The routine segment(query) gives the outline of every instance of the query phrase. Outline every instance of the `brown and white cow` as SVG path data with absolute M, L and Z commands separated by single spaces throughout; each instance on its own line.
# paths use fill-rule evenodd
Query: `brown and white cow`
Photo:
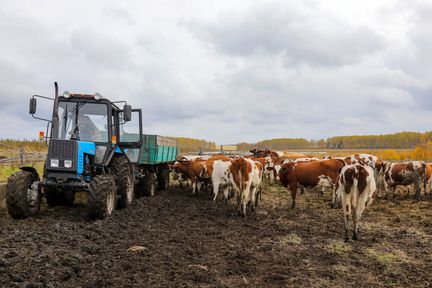
M 424 177 L 425 177 L 423 180 L 425 185 L 424 186 L 424 193 L 426 194 L 430 194 L 432 197 L 432 191 L 431 193 L 432 185 L 432 181 L 431 183 L 432 177 L 432 163 L 426 163 L 425 173 Z
M 243 157 L 238 157 L 231 162 L 230 171 L 232 175 L 233 185 L 237 193 L 237 208 L 240 215 L 247 216 L 247 208 L 250 207 L 253 211 L 255 206 L 258 204 L 258 199 L 262 177 L 263 168 L 260 162 L 255 161 L 251 159 L 247 159 Z
M 356 164 L 344 166 L 342 169 L 336 185 L 336 194 L 341 199 L 344 218 L 345 241 L 349 240 L 348 234 L 349 232 L 350 215 L 352 217 L 354 225 L 353 239 L 358 240 L 359 229 L 361 217 L 364 209 L 372 203 L 376 195 L 376 184 L 374 174 L 374 170 L 370 167 L 366 165 Z
M 411 161 L 413 162 L 395 163 L 388 163 L 385 165 L 384 176 L 385 197 L 387 197 L 389 189 L 393 190 L 392 191 L 393 197 L 395 197 L 395 190 L 397 186 L 401 186 L 414 185 L 415 191 L 415 198 L 420 199 L 421 185 L 422 180 L 427 178 L 424 177 L 426 170 L 426 163 L 422 161 Z M 424 180 L 424 185 L 427 182 Z M 409 195 L 409 189 L 408 192 Z
M 202 175 L 203 178 L 208 178 L 211 180 L 213 188 L 213 193 L 214 195 L 213 200 L 216 201 L 218 194 L 220 189 L 222 189 L 225 200 L 228 200 L 230 192 L 233 188 L 233 181 L 232 174 L 230 170 L 231 163 L 232 159 L 214 159 L 212 160 L 210 159 L 205 162 L 204 169 Z
M 361 164 L 363 163 L 369 166 L 373 169 L 377 168 L 376 167 L 376 163 L 379 161 L 378 157 L 370 154 L 359 153 L 361 154 L 355 154 L 348 157 L 344 160 L 346 161 L 348 165 L 353 164 L 359 163 Z
M 342 160 L 332 159 L 330 160 L 322 160 L 306 162 L 295 162 L 283 164 L 281 169 L 279 172 L 279 177 L 283 186 L 288 188 L 291 192 L 292 198 L 292 208 L 295 208 L 296 204 L 295 200 L 296 200 L 297 189 L 299 185 L 306 187 L 317 187 L 319 186 L 324 187 L 329 186 L 333 189 L 342 168 L 345 164 Z
M 174 175 L 173 178 L 178 179 L 179 177 L 184 178 L 187 180 L 191 180 L 192 186 L 192 193 L 195 194 L 195 192 L 199 191 L 201 187 L 202 183 L 208 180 L 200 177 L 204 169 L 205 160 L 199 159 L 200 158 L 193 160 L 182 160 L 178 161 L 172 166 L 172 170 Z

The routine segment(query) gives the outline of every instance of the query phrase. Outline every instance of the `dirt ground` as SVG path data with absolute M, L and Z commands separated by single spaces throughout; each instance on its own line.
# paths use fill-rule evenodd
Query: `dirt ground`
M 432 201 L 425 196 L 418 202 L 401 195 L 395 200 L 380 199 L 365 211 L 361 237 L 357 242 L 343 243 L 343 220 L 341 211 L 329 209 L 330 195 L 322 196 L 310 190 L 298 198 L 297 209 L 289 209 L 290 195 L 279 185 L 265 184 L 261 206 L 256 213 L 246 220 L 236 215 L 234 203 L 212 202 L 210 195 L 192 196 L 190 190 L 173 187 L 168 191 L 159 192 L 156 197 L 139 199 L 128 209 L 116 212 L 110 217 L 102 221 L 91 222 L 87 217 L 85 205 L 81 202 L 72 207 L 43 208 L 38 216 L 23 220 L 12 220 L 4 210 L 0 210 L 0 287 L 254 287 L 432 287 Z

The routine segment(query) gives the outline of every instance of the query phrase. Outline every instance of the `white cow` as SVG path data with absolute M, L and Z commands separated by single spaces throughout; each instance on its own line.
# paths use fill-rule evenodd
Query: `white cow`
M 358 240 L 359 229 L 361 217 L 364 209 L 372 203 L 376 195 L 376 184 L 374 174 L 374 170 L 369 166 L 358 164 L 353 164 L 342 167 L 342 169 L 336 185 L 336 195 L 341 199 L 344 217 L 345 241 L 348 241 L 350 215 L 352 215 L 354 226 L 353 240 Z

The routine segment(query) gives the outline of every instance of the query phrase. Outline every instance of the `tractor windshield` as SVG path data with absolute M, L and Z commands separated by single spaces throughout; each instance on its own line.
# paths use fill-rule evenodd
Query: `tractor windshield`
M 84 100 L 80 102 L 74 102 L 70 101 L 66 102 L 59 102 L 59 139 L 66 140 L 76 140 L 94 142 L 108 142 L 108 133 L 107 128 L 109 124 L 108 121 L 108 106 L 104 104 L 94 103 L 88 103 Z

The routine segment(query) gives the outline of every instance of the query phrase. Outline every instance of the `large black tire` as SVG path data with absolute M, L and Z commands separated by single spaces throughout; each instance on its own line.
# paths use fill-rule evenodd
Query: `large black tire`
M 114 156 L 112 160 L 110 165 L 111 173 L 114 177 L 115 183 L 117 187 L 117 194 L 120 198 L 118 200 L 117 205 L 117 209 L 121 209 L 126 207 L 132 203 L 134 194 L 134 178 L 132 166 L 123 154 L 118 156 Z
M 95 219 L 102 219 L 110 215 L 115 208 L 117 200 L 115 183 L 113 175 L 106 174 L 104 175 L 100 175 L 93 177 L 90 185 L 87 204 L 88 206 L 88 211 L 90 218 Z
M 44 188 L 44 195 L 47 203 L 50 207 L 61 206 L 72 206 L 74 201 L 75 193 L 76 192 L 70 191 L 57 191 L 54 189 Z
M 169 182 L 170 172 L 168 167 L 164 167 L 160 169 L 158 174 L 157 176 L 158 186 L 159 190 L 167 190 L 169 187 Z
M 39 212 L 40 206 L 40 194 L 36 191 L 29 189 L 32 183 L 36 180 L 32 173 L 24 171 L 18 171 L 9 177 L 6 188 L 6 202 L 9 214 L 15 219 L 20 219 L 35 215 Z
M 156 177 L 154 173 L 148 173 L 139 183 L 137 189 L 137 195 L 138 197 L 147 196 L 154 196 L 154 195 L 156 188 Z

